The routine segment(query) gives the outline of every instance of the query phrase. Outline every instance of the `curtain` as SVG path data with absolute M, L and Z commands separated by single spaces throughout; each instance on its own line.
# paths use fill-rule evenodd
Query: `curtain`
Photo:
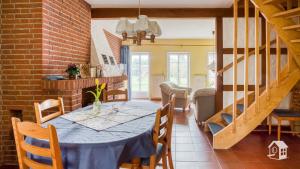
M 128 92 L 128 99 L 131 99 L 131 82 L 130 78 L 131 80 L 130 73 L 130 51 L 129 46 L 123 45 L 121 47 L 121 56 L 120 60 L 121 64 L 124 64 L 126 75 L 127 73 L 128 81 L 128 88 L 127 86 Z

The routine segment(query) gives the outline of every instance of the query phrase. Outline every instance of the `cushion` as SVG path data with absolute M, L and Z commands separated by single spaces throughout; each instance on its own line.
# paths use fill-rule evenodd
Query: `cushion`
M 293 111 L 286 109 L 274 109 L 274 114 L 280 117 L 299 117 L 300 119 L 300 113 L 298 112 Z
M 156 151 L 156 162 L 157 164 L 160 160 L 162 156 L 163 148 L 163 144 L 159 143 L 158 143 Z M 141 164 L 144 166 L 149 166 L 150 164 L 150 157 L 146 158 L 142 158 L 141 160 Z

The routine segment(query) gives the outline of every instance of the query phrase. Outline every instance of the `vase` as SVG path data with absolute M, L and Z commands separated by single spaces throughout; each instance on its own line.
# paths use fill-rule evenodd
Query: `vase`
M 77 75 L 69 74 L 69 79 L 73 79 L 71 80 L 77 79 L 78 76 Z
M 100 114 L 101 110 L 101 102 L 99 101 L 95 101 L 93 104 L 93 112 L 96 114 Z

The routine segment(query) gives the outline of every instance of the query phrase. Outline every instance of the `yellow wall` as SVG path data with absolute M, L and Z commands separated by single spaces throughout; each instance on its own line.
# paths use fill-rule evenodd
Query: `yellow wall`
M 143 42 L 142 46 L 131 45 L 131 43 L 123 42 L 125 44 L 130 44 L 130 52 L 150 52 L 151 61 L 150 64 L 150 68 L 151 76 L 156 75 L 163 75 L 167 76 L 167 52 L 190 52 L 190 80 L 191 82 L 194 75 L 207 75 L 207 57 L 208 52 L 212 52 L 215 51 L 214 46 L 214 40 L 210 39 L 201 39 L 197 40 L 191 39 L 172 40 L 162 39 L 157 41 L 153 44 L 147 42 Z M 190 82 L 191 87 L 193 84 Z

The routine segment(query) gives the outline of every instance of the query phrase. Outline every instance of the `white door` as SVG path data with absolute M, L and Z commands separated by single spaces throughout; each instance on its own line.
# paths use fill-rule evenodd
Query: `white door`
M 132 53 L 131 56 L 131 69 L 130 73 L 131 83 L 131 96 L 133 99 L 136 98 L 149 98 L 149 53 Z

